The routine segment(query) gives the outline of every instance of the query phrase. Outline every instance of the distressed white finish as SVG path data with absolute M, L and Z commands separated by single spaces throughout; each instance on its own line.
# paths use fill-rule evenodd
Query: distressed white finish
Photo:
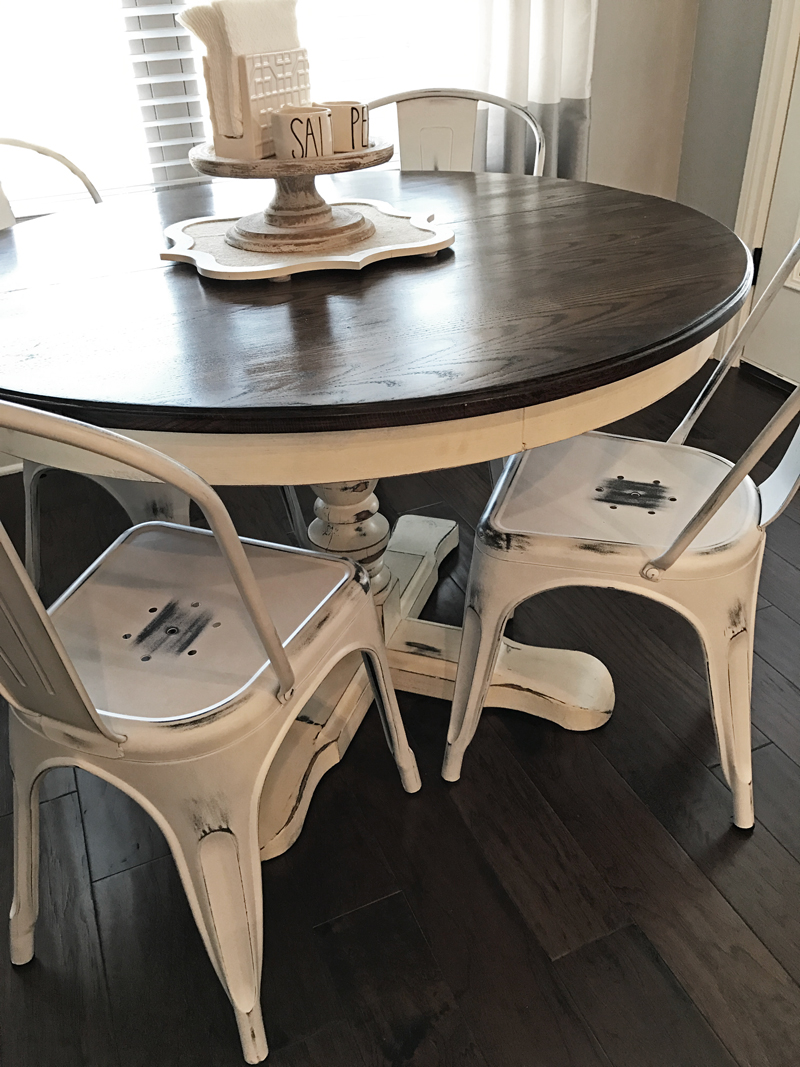
M 255 179 L 296 177 L 302 175 L 334 174 L 371 168 L 388 161 L 393 154 L 394 146 L 385 142 L 378 142 L 356 152 L 344 152 L 325 157 L 301 159 L 280 159 L 273 157 L 266 159 L 243 161 L 220 156 L 209 144 L 195 146 L 190 153 L 191 164 L 201 173 L 216 177 Z
M 393 576 L 382 611 L 393 681 L 398 688 L 452 701 L 461 637 L 460 628 L 417 618 L 436 583 L 439 562 L 458 545 L 458 527 L 453 521 L 406 514 L 399 519 L 384 559 Z M 549 719 L 570 730 L 591 730 L 605 723 L 613 709 L 614 689 L 608 670 L 592 656 L 567 650 L 534 648 L 503 638 L 489 693 L 493 706 L 508 707 Z
M 351 657 L 340 662 L 304 708 L 303 716 L 291 726 L 265 782 L 260 809 L 260 838 L 262 859 L 277 856 L 290 847 L 299 835 L 315 788 L 322 776 L 341 759 L 362 720 L 371 700 L 367 677 L 359 661 Z M 458 527 L 453 521 L 417 516 L 402 516 L 398 521 L 384 558 L 390 585 L 384 589 L 381 612 L 385 633 L 391 634 L 403 619 L 417 616 L 437 583 L 439 566 L 448 553 L 458 546 Z M 389 653 L 393 678 L 399 677 L 393 654 Z M 425 667 L 431 675 L 436 668 L 434 661 L 425 660 Z M 438 683 L 432 676 L 429 681 L 431 692 Z M 429 691 L 406 685 L 412 691 Z
M 387 519 L 378 513 L 379 504 L 374 492 L 378 480 L 327 484 L 315 484 L 310 487 L 318 494 L 314 509 L 316 517 L 309 527 L 308 536 L 311 543 L 322 550 L 338 554 L 344 554 L 360 563 L 368 572 L 373 595 L 378 599 L 388 585 L 390 574 L 383 561 L 384 554 L 389 541 L 390 526 Z
M 377 144 L 363 150 L 303 159 L 275 158 L 245 162 L 221 157 L 206 144 L 191 150 L 190 160 L 198 172 L 222 177 L 275 178 L 275 196 L 265 210 L 237 219 L 206 217 L 187 220 L 166 228 L 165 235 L 175 245 L 160 258 L 191 263 L 204 275 L 227 280 L 285 279 L 293 272 L 337 268 L 360 269 L 377 260 L 409 255 L 431 255 L 452 244 L 456 236 L 450 227 L 431 227 L 432 215 L 425 218 L 399 213 L 382 201 L 347 199 L 329 205 L 315 188 L 315 176 L 370 168 L 391 159 L 393 145 Z
M 0 621 L 0 693 L 10 702 L 10 752 L 14 780 L 15 888 L 10 920 L 11 958 L 18 965 L 32 959 L 37 911 L 39 786 L 42 774 L 54 766 L 78 766 L 123 790 L 148 811 L 166 835 L 205 946 L 234 1009 L 246 1061 L 257 1064 L 268 1055 L 259 998 L 262 950 L 262 912 L 259 823 L 262 788 L 271 765 L 298 716 L 338 664 L 362 654 L 404 786 L 409 792 L 419 788 L 419 776 L 399 717 L 377 619 L 364 571 L 350 561 L 239 539 L 215 491 L 189 471 L 153 450 L 107 431 L 0 402 L 0 424 L 109 455 L 162 479 L 196 500 L 209 520 L 211 532 L 155 522 L 127 530 L 46 613 L 4 530 L 0 526 L 0 565 L 3 609 Z
M 572 584 L 626 589 L 663 602 L 689 619 L 700 636 L 707 659 L 713 711 L 723 771 L 734 795 L 734 822 L 744 829 L 753 825 L 749 703 L 753 630 L 764 535 L 759 527 L 760 501 L 755 485 L 747 478 L 662 579 L 655 583 L 642 576 L 642 567 L 671 542 L 732 466 L 717 456 L 686 447 L 592 433 L 516 456 L 502 478 L 481 521 L 469 580 L 463 635 L 443 775 L 452 782 L 460 777 L 463 756 L 477 726 L 497 655 L 498 642 L 507 614 L 521 601 L 548 589 Z
M 798 240 L 694 404 L 668 442 L 654 442 L 588 432 L 512 457 L 495 489 L 477 530 L 466 603 L 463 632 L 443 774 L 447 780 L 458 780 L 465 751 L 476 730 L 492 679 L 505 620 L 519 602 L 545 590 L 572 584 L 620 588 L 661 601 L 686 617 L 698 631 L 706 655 L 712 707 L 723 772 L 733 794 L 735 824 L 746 829 L 753 825 L 750 705 L 754 621 L 766 526 L 782 512 L 800 484 L 800 430 L 795 435 L 777 469 L 757 488 L 748 474 L 800 410 L 800 385 L 735 464 L 682 443 L 800 256 Z
M 401 170 L 473 171 L 474 147 L 478 102 L 493 103 L 522 119 L 533 134 L 535 144 L 534 175 L 542 175 L 545 161 L 544 134 L 538 121 L 524 108 L 505 98 L 471 90 L 436 88 L 410 91 L 380 98 L 369 103 L 370 111 L 395 102 L 397 107 Z

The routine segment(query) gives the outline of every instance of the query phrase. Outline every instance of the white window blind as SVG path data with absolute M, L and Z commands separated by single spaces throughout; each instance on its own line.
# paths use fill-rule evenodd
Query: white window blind
M 193 52 L 193 40 L 188 31 L 176 22 L 175 16 L 185 5 L 183 0 L 149 3 L 145 0 L 123 0 L 123 11 L 147 146 L 154 185 L 160 187 L 208 180 L 198 175 L 187 160 L 190 148 L 206 139 L 203 111 L 205 89 L 200 70 L 201 59 Z

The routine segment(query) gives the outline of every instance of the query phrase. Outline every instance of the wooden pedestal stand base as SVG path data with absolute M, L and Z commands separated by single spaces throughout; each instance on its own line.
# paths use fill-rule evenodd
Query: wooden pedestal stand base
M 376 145 L 365 151 L 305 160 L 280 160 L 273 158 L 245 162 L 218 158 L 209 144 L 192 149 L 189 159 L 199 172 L 219 176 L 245 178 L 274 178 L 276 185 L 275 195 L 266 209 L 238 219 L 210 218 L 190 219 L 167 228 L 165 234 L 174 244 L 161 258 L 192 263 L 204 276 L 232 280 L 270 279 L 283 280 L 300 271 L 339 268 L 359 269 L 376 260 L 408 255 L 432 255 L 453 243 L 453 230 L 428 225 L 433 218 L 414 218 L 394 212 L 390 205 L 375 201 L 346 200 L 329 205 L 315 188 L 315 176 L 368 168 L 389 160 L 393 151 L 393 145 Z

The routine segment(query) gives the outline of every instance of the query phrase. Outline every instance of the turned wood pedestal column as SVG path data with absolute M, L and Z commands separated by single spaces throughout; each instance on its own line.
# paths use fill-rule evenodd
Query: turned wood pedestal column
M 315 517 L 309 528 L 308 535 L 313 545 L 330 552 L 345 555 L 363 565 L 369 574 L 372 592 L 378 604 L 385 598 L 391 575 L 384 560 L 390 534 L 390 523 L 379 511 L 379 502 L 374 492 L 378 480 L 359 481 L 311 485 L 312 490 L 319 494 L 314 506 Z

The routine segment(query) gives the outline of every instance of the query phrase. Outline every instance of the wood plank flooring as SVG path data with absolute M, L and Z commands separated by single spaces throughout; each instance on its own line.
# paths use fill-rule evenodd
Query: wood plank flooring
M 745 834 L 730 825 L 730 794 L 721 779 L 699 644 L 689 624 L 659 605 L 612 591 L 579 588 L 545 594 L 519 608 L 511 625 L 516 639 L 592 652 L 609 665 L 617 691 L 616 711 L 603 730 L 578 735 L 518 713 L 488 709 L 454 786 L 439 777 L 448 713 L 445 703 L 401 693 L 401 705 L 424 780 L 420 794 L 403 794 L 372 709 L 341 764 L 320 783 L 300 840 L 287 854 L 263 865 L 266 924 L 263 1003 L 273 1067 L 797 1067 L 800 1050 L 800 500 L 770 528 L 759 604 L 753 694 L 756 829 Z M 19 969 L 9 965 L 6 925 L 0 922 L 0 1063 L 5 1067 L 197 1067 L 228 1067 L 242 1063 L 234 1020 L 194 925 L 164 838 L 146 815 L 124 796 L 87 774 L 58 771 L 48 777 L 42 793 L 42 906 L 35 961 Z M 488 470 L 477 467 L 385 480 L 378 488 L 383 510 L 392 521 L 408 510 L 458 519 L 463 534 L 425 611 L 426 617 L 459 622 L 475 524 L 489 493 Z M 50 472 L 42 485 L 45 598 L 55 597 L 126 524 L 123 512 L 95 484 L 64 472 Z M 782 393 L 741 373 L 731 375 L 690 442 L 735 458 L 779 404 Z M 285 520 L 274 489 L 227 488 L 222 491 L 242 535 L 282 539 Z M 615 428 L 641 436 L 666 437 L 699 387 L 700 376 L 673 395 Z M 4 715 L 0 727 L 0 877 L 4 910 L 10 901 L 11 799 Z M 21 478 L 0 479 L 0 518 L 18 545 L 22 534 Z M 766 474 L 780 453 L 774 447 L 760 467 Z

